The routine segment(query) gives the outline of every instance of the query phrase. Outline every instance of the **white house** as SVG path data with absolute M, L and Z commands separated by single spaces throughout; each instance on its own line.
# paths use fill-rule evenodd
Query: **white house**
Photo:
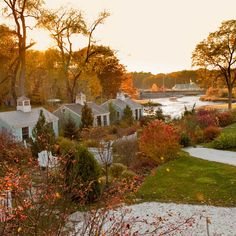
M 113 108 L 116 110 L 117 114 L 117 118 L 118 120 L 122 119 L 124 110 L 127 107 L 125 106 L 129 106 L 132 111 L 134 119 L 137 120 L 139 120 L 143 115 L 143 106 L 140 104 L 134 101 L 128 97 L 127 98 L 123 92 L 118 92 L 120 93 L 117 93 L 116 99 L 111 99 L 105 102 L 101 105 L 104 109 L 109 110 L 109 104 L 112 104 Z
M 187 91 L 185 90 L 190 91 L 203 90 L 195 83 L 191 81 L 193 80 L 190 80 L 190 83 L 186 84 L 176 84 L 173 88 L 172 86 L 172 90 L 180 90 L 184 91 L 182 90 Z
M 93 122 L 93 126 L 108 126 L 110 123 L 109 114 L 110 114 L 109 110 L 107 110 L 93 102 L 86 102 L 86 95 L 82 93 L 81 93 L 76 97 L 76 101 L 75 103 L 67 104 L 62 105 L 62 106 L 52 113 L 59 118 L 59 122 L 61 126 L 62 125 L 67 121 L 69 117 L 74 121 L 77 127 L 80 127 L 82 114 L 82 109 L 86 103 L 88 106 L 92 111 L 94 121 Z
M 51 124 L 53 129 L 56 136 L 58 136 L 58 118 L 50 112 L 46 110 L 46 109 L 42 107 L 36 108 L 31 108 L 30 101 L 27 97 L 23 96 L 17 99 L 17 107 L 16 111 L 2 112 L 0 114 L 0 130 L 4 132 L 4 130 L 9 132 L 13 135 L 20 141 L 27 140 L 28 138 L 32 136 L 32 131 L 36 124 L 39 118 L 40 112 L 41 111 L 43 111 L 44 117 L 45 115 L 46 122 Z

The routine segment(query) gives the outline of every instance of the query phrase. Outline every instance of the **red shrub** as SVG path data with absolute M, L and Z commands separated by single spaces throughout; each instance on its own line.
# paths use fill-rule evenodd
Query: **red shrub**
M 198 123 L 196 115 L 195 114 L 193 115 L 189 115 L 185 116 L 180 120 L 176 122 L 175 123 L 175 128 L 176 128 L 178 133 L 181 134 L 185 133 L 190 139 L 191 146 L 199 142 L 202 142 L 203 136 L 203 132 Z M 180 141 L 181 143 L 181 140 Z
M 234 117 L 233 119 L 233 114 L 230 112 L 220 112 L 222 113 L 218 113 L 217 116 L 219 124 L 220 127 L 224 127 L 233 123 Z
M 141 135 L 140 141 L 139 142 L 140 150 L 149 157 L 153 159 L 155 162 L 159 164 L 163 162 L 167 161 L 176 157 L 176 155 L 180 148 L 179 141 L 179 137 L 176 131 L 173 126 L 165 124 L 164 122 L 159 120 L 155 120 L 147 125 L 144 129 Z
M 210 141 L 214 139 L 219 136 L 220 132 L 220 128 L 215 126 L 210 126 L 204 129 L 204 140 L 206 141 Z
M 208 110 L 200 109 L 197 113 L 197 121 L 199 125 L 201 128 L 205 128 L 211 126 L 218 126 L 218 124 L 216 116 L 216 112 L 213 110 Z

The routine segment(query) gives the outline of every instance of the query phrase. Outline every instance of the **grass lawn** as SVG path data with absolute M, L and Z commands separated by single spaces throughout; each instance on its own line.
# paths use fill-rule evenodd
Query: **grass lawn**
M 148 176 L 139 190 L 136 197 L 142 201 L 176 202 L 177 203 L 204 204 L 223 206 L 236 206 L 236 167 L 228 165 L 211 162 L 191 157 L 185 153 L 181 153 L 181 156 L 177 159 L 171 162 L 167 163 L 156 169 L 154 173 Z
M 226 127 L 222 130 L 222 133 L 227 134 L 236 133 L 236 123 L 232 124 Z

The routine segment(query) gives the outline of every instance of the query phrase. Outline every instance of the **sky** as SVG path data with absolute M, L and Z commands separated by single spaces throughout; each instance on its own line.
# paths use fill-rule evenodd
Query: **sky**
M 45 0 L 46 7 L 50 8 L 69 7 L 73 7 L 84 12 L 87 21 L 91 23 L 101 11 L 106 10 L 110 12 L 111 16 L 107 18 L 104 24 L 99 26 L 94 35 L 97 43 L 109 46 L 116 51 L 121 63 L 125 65 L 128 71 L 139 71 L 152 72 L 153 74 L 162 73 L 166 73 L 180 70 L 191 69 L 191 56 L 194 49 L 197 44 L 208 36 L 209 33 L 217 30 L 223 20 L 236 19 L 236 0 Z M 37 42 L 34 48 L 42 50 L 54 45 L 46 31 L 36 29 L 28 36 Z M 85 45 L 81 38 L 76 38 L 75 51 Z

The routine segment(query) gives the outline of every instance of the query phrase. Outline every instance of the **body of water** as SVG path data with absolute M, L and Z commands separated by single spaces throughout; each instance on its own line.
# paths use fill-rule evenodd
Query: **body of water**
M 215 102 L 201 101 L 200 100 L 200 96 L 186 96 L 179 98 L 175 101 L 171 101 L 170 98 L 151 99 L 149 100 L 156 103 L 160 103 L 162 105 L 161 108 L 163 112 L 164 115 L 169 115 L 173 118 L 176 118 L 181 116 L 185 109 L 186 106 L 188 110 L 192 108 L 194 105 L 194 103 L 196 107 L 198 107 L 206 105 L 211 105 L 216 104 Z M 154 109 L 158 109 L 158 107 L 154 107 Z

